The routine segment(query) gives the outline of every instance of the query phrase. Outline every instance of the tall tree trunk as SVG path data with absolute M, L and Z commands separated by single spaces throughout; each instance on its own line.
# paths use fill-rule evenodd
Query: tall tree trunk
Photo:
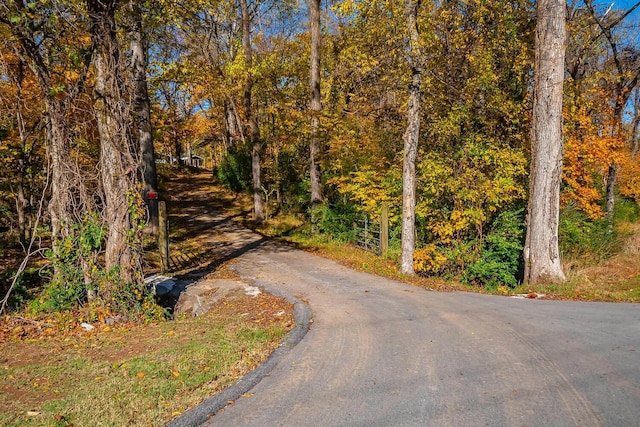
M 631 127 L 630 140 L 631 151 L 631 155 L 632 159 L 635 159 L 638 152 L 639 139 L 638 136 L 638 129 L 640 125 L 640 89 L 636 89 L 635 92 L 633 106 L 633 112 L 634 114 Z
M 182 146 L 178 129 L 177 119 L 173 119 L 173 126 L 170 132 L 173 139 L 174 145 L 174 156 L 175 160 L 170 163 L 176 163 L 179 167 L 183 166 L 182 155 Z
M 319 165 L 320 147 L 320 140 L 318 135 L 319 127 L 319 118 L 321 111 L 321 91 L 320 87 L 321 81 L 320 72 L 321 50 L 320 13 L 320 0 L 309 0 L 310 25 L 311 41 L 310 64 L 310 107 L 312 116 L 311 121 L 310 160 L 311 207 L 311 213 L 312 231 L 315 232 L 315 211 L 318 205 L 322 203 L 323 196 L 322 191 L 321 174 Z
M 18 218 L 19 240 L 24 247 L 27 244 L 26 239 L 26 221 L 29 204 L 25 195 L 25 168 L 24 153 L 21 153 L 21 157 L 19 160 L 19 171 L 17 187 L 16 203 L 16 207 Z
M 135 282 L 141 280 L 141 271 L 139 259 L 140 248 L 129 239 L 133 226 L 130 211 L 130 197 L 137 195 L 134 183 L 137 167 L 133 154 L 136 150 L 133 145 L 131 136 L 127 130 L 128 114 L 124 97 L 124 85 L 123 72 L 116 34 L 115 12 L 118 0 L 87 0 L 92 40 L 96 48 L 93 62 L 96 70 L 95 83 L 95 109 L 100 140 L 100 159 L 103 189 L 105 194 L 105 222 L 108 228 L 105 255 L 105 266 L 108 271 L 118 267 L 121 279 L 125 282 Z M 111 283 L 111 287 L 103 290 L 104 296 L 109 297 L 114 290 Z
M 616 184 L 618 166 L 614 163 L 609 166 L 607 178 L 606 193 L 606 206 L 608 229 L 609 233 L 613 232 L 614 217 L 615 205 L 615 182 Z
M 132 54 L 131 66 L 135 84 L 134 91 L 134 108 L 137 118 L 137 128 L 140 157 L 140 169 L 144 184 L 144 197 L 148 212 L 148 223 L 147 230 L 151 235 L 156 235 L 158 231 L 158 209 L 157 200 L 148 198 L 149 192 L 158 192 L 154 147 L 152 135 L 150 101 L 147 82 L 148 48 L 147 38 L 143 26 L 143 17 L 140 2 L 132 0 L 130 4 L 132 11 L 131 40 L 130 46 Z
M 261 172 L 261 161 L 262 145 L 259 128 L 256 115 L 253 109 L 252 101 L 253 79 L 252 71 L 253 59 L 250 32 L 250 27 L 251 19 L 248 7 L 247 0 L 241 0 L 242 20 L 242 35 L 245 58 L 245 64 L 247 68 L 247 73 L 244 90 L 244 102 L 245 112 L 248 129 L 249 142 L 252 148 L 252 154 L 251 159 L 252 171 L 254 210 L 254 220 L 259 223 L 263 222 L 265 218 L 262 199 Z
M 527 234 L 524 252 L 525 264 L 525 282 L 530 283 L 553 282 L 564 281 L 565 277 L 562 267 L 558 244 L 559 200 L 563 150 L 562 131 L 562 103 L 564 72 L 564 56 L 566 32 L 565 27 L 566 4 L 564 0 L 539 0 L 537 4 L 537 16 L 535 46 L 533 116 L 532 127 L 532 153 L 530 179 L 530 190 L 527 221 Z
M 46 112 L 49 119 L 47 129 L 47 148 L 49 159 L 49 167 L 51 183 L 51 194 L 49 202 L 49 211 L 51 218 L 51 223 L 54 251 L 57 252 L 57 243 L 70 235 L 70 229 L 75 218 L 72 199 L 74 194 L 77 194 L 74 187 L 79 184 L 74 173 L 75 164 L 72 160 L 69 145 L 69 137 L 67 125 L 61 105 L 57 100 L 47 97 L 45 101 Z
M 52 237 L 52 248 L 55 256 L 60 255 L 61 242 L 73 234 L 73 225 L 83 219 L 91 202 L 88 197 L 84 183 L 77 165 L 71 155 L 70 140 L 70 129 L 66 115 L 73 100 L 83 90 L 93 50 L 88 50 L 83 57 L 84 65 L 75 83 L 67 86 L 62 94 L 51 90 L 60 83 L 54 78 L 52 64 L 56 63 L 59 49 L 48 50 L 41 42 L 43 37 L 50 38 L 56 43 L 58 35 L 64 33 L 59 27 L 44 29 L 44 33 L 35 34 L 30 19 L 22 19 L 11 23 L 11 33 L 18 42 L 14 47 L 16 56 L 28 66 L 36 77 L 45 108 L 46 127 L 47 169 L 51 187 L 48 207 L 50 218 Z M 3 13 L 9 12 L 9 16 L 21 16 L 27 7 L 27 2 L 17 0 L 10 2 L 1 2 Z M 59 262 L 54 262 L 54 281 L 63 282 L 65 278 Z M 26 204 L 26 194 L 23 201 L 19 200 L 19 204 Z
M 403 135 L 404 145 L 403 170 L 403 203 L 402 207 L 401 268 L 402 274 L 415 275 L 413 258 L 415 249 L 415 217 L 416 195 L 416 167 L 415 167 L 420 128 L 422 71 L 423 66 L 419 43 L 419 36 L 417 24 L 419 1 L 411 0 L 405 0 L 405 15 L 407 22 L 409 48 L 408 53 L 408 61 L 411 68 L 412 78 L 409 88 L 409 97 L 407 111 L 407 126 Z
M 16 85 L 16 117 L 17 125 L 20 137 L 20 155 L 18 161 L 18 176 L 16 202 L 16 209 L 18 217 L 19 240 L 23 247 L 26 245 L 26 221 L 28 205 L 29 205 L 25 195 L 25 186 L 27 138 L 25 130 L 25 126 L 22 114 L 22 87 L 24 80 L 24 63 L 19 58 L 18 60 L 15 79 Z
M 185 156 L 187 160 L 186 159 L 186 164 L 189 166 L 193 167 L 194 166 L 192 156 L 193 155 L 192 152 L 191 142 L 187 140 L 186 145 Z

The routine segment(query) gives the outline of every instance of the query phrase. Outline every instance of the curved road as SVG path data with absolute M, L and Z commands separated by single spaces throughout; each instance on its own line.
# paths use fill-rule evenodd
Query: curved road
M 352 270 L 328 260 L 299 251 L 274 245 L 263 245 L 241 256 L 234 267 L 242 277 L 270 291 L 303 299 L 313 310 L 314 322 L 304 339 L 283 357 L 272 371 L 247 394 L 208 420 L 207 426 L 527 426 L 630 426 L 640 424 L 640 305 L 526 300 L 474 294 L 433 292 Z
M 234 267 L 240 275 L 273 293 L 294 296 L 307 302 L 315 320 L 305 338 L 293 348 L 282 347 L 257 372 L 276 365 L 250 392 L 207 421 L 207 426 L 495 426 L 640 426 L 640 305 L 523 300 L 474 294 L 433 292 L 351 270 L 327 260 L 269 242 L 222 214 L 225 198 L 210 187 L 210 174 L 183 177 L 171 185 L 180 197 L 171 219 L 187 222 L 191 238 L 197 236 L 203 256 L 212 262 L 195 272 L 207 273 L 229 259 L 237 259 Z M 213 397 L 211 405 L 204 404 L 169 423 L 173 426 L 193 425 L 236 393 L 234 386 Z M 246 387 L 261 378 L 251 373 L 236 385 Z

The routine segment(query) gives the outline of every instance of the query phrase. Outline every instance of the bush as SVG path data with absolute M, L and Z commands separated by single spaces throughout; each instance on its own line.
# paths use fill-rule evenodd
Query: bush
M 18 311 L 23 308 L 31 297 L 32 292 L 30 290 L 39 285 L 40 281 L 41 281 L 40 270 L 36 268 L 29 268 L 20 273 L 17 279 L 7 302 L 7 307 L 9 310 Z M 7 272 L 6 277 L 6 288 L 9 288 L 16 271 L 12 270 Z
M 251 175 L 251 158 L 249 154 L 240 149 L 230 148 L 217 169 L 217 175 L 222 185 L 223 185 L 235 192 L 248 191 L 251 189 L 252 176 Z
M 573 205 L 569 205 L 560 212 L 559 233 L 559 245 L 562 255 L 571 258 L 576 258 L 593 257 L 597 259 L 609 256 L 615 251 L 615 235 L 609 231 L 606 219 L 591 220 L 584 212 L 575 209 Z
M 640 217 L 640 205 L 633 200 L 628 198 L 623 197 L 619 197 L 616 201 L 614 212 L 614 223 L 624 222 L 628 222 L 632 223 L 637 222 Z
M 414 269 L 417 274 L 435 274 L 440 272 L 445 266 L 448 260 L 446 256 L 432 243 L 424 246 L 424 247 L 416 249 L 414 253 Z
M 315 213 L 317 220 L 316 226 L 318 232 L 325 234 L 341 242 L 346 242 L 355 240 L 355 232 L 353 224 L 358 216 L 358 213 L 353 205 L 346 203 L 338 203 L 334 205 L 320 205 Z
M 518 283 L 516 277 L 521 269 L 524 227 L 523 209 L 516 211 L 509 211 L 501 213 L 495 220 L 492 229 L 486 237 L 478 259 L 467 266 L 462 278 L 463 282 L 482 285 L 490 289 L 496 289 L 503 284 L 514 288 Z

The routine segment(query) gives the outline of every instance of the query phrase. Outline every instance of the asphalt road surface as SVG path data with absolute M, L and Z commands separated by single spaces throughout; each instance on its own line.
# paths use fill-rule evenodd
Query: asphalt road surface
M 234 267 L 243 277 L 261 287 L 305 300 L 313 312 L 313 324 L 303 340 L 279 359 L 277 366 L 249 392 L 205 422 L 207 426 L 632 426 L 640 425 L 640 305 L 529 300 L 464 293 L 433 292 L 349 269 L 333 262 L 299 251 L 266 244 L 242 255 Z

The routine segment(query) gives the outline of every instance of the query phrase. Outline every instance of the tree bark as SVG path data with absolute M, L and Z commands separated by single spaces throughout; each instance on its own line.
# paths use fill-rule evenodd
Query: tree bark
M 27 137 L 25 133 L 25 126 L 22 113 L 22 88 L 24 80 L 24 63 L 19 58 L 15 74 L 16 92 L 16 123 L 19 131 L 20 139 L 20 155 L 18 159 L 18 178 L 16 196 L 16 209 L 18 217 L 19 241 L 24 248 L 26 244 L 26 222 L 27 212 L 29 204 L 25 195 L 25 186 Z
M 422 81 L 422 61 L 419 43 L 419 35 L 417 25 L 417 17 L 419 1 L 411 0 L 405 0 L 405 15 L 407 22 L 409 47 L 408 52 L 408 61 L 411 68 L 412 77 L 408 91 L 409 97 L 407 111 L 407 126 L 403 136 L 404 146 L 403 169 L 403 189 L 401 255 L 401 273 L 411 275 L 415 274 L 413 258 L 415 249 L 415 217 L 416 195 L 416 161 L 420 127 L 421 101 L 420 96 Z
M 261 176 L 261 163 L 262 143 L 256 115 L 253 109 L 252 100 L 253 80 L 252 69 L 253 59 L 250 32 L 250 27 L 251 19 L 248 7 L 247 0 L 241 0 L 242 24 L 242 35 L 245 58 L 245 64 L 247 68 L 247 72 L 244 90 L 244 101 L 245 113 L 248 130 L 249 142 L 252 148 L 252 172 L 254 208 L 254 220 L 258 223 L 262 223 L 265 219 L 262 199 Z
M 640 89 L 636 88 L 635 93 L 633 107 L 634 117 L 631 126 L 630 142 L 631 150 L 631 159 L 636 160 L 639 145 L 638 130 L 640 123 Z
M 311 116 L 310 163 L 311 202 L 312 222 L 312 228 L 315 233 L 315 222 L 314 209 L 321 203 L 323 199 L 321 177 L 321 173 L 319 165 L 319 158 L 321 149 L 319 136 L 318 134 L 320 121 L 321 105 L 321 91 L 320 87 L 321 83 L 320 71 L 321 51 L 320 12 L 320 0 L 309 0 L 311 42 L 310 63 L 310 104 Z
M 566 33 L 565 26 L 566 5 L 564 0 L 540 0 L 537 4 L 537 15 L 535 47 L 533 115 L 532 128 L 532 151 L 527 231 L 524 253 L 525 265 L 525 282 L 533 284 L 537 283 L 562 281 L 566 280 L 562 267 L 558 244 L 559 198 L 563 152 L 562 129 L 562 104 L 564 72 L 564 54 Z
M 152 135 L 150 99 L 148 94 L 147 77 L 148 53 L 148 42 L 143 26 L 143 19 L 141 6 L 138 1 L 132 0 L 130 4 L 132 11 L 131 39 L 130 46 L 132 54 L 131 65 L 135 85 L 134 90 L 134 108 L 137 118 L 137 128 L 140 157 L 140 170 L 144 185 L 143 195 L 148 211 L 148 221 L 147 230 L 151 235 L 156 235 L 158 231 L 158 209 L 157 200 L 148 198 L 149 192 L 158 192 L 154 147 Z
M 50 52 L 43 51 L 40 47 L 29 24 L 22 21 L 11 26 L 11 31 L 19 43 L 15 49 L 16 56 L 24 60 L 36 77 L 45 107 L 45 114 L 48 119 L 46 127 L 46 142 L 51 184 L 51 194 L 48 206 L 51 220 L 52 241 L 53 251 L 57 254 L 60 241 L 70 235 L 70 231 L 74 216 L 73 202 L 74 196 L 83 192 L 79 188 L 83 185 L 78 176 L 76 166 L 71 157 L 70 148 L 69 128 L 65 116 L 70 100 L 83 88 L 84 76 L 80 79 L 76 87 L 68 91 L 66 97 L 58 97 L 50 91 L 54 84 L 49 65 L 52 59 L 47 56 Z M 4 13 L 20 15 L 26 6 L 24 2 L 17 1 L 2 3 Z M 59 270 L 55 266 L 54 277 L 60 278 Z
M 611 164 L 608 170 L 606 190 L 606 207 L 607 215 L 608 231 L 609 233 L 613 232 L 614 217 L 615 205 L 615 185 L 616 183 L 618 166 L 615 164 Z
M 130 209 L 131 202 L 129 198 L 137 194 L 134 184 L 137 165 L 132 154 L 136 151 L 133 145 L 131 136 L 127 130 L 128 114 L 124 97 L 124 83 L 122 66 L 116 34 L 115 12 L 118 0 L 87 0 L 92 39 L 96 48 L 93 62 L 96 70 L 95 83 L 95 111 L 100 141 L 100 159 L 105 207 L 104 218 L 108 228 L 105 255 L 105 266 L 108 271 L 119 267 L 121 281 L 132 283 L 141 280 L 141 271 L 139 259 L 140 248 L 129 239 L 133 227 Z M 103 294 L 108 298 L 114 289 L 110 288 L 104 289 Z
M 635 159 L 637 155 L 639 142 L 638 134 L 638 130 L 640 123 L 640 89 L 636 89 L 635 92 L 633 105 L 633 109 L 634 114 L 631 127 L 630 141 L 631 151 L 631 155 L 632 159 Z

